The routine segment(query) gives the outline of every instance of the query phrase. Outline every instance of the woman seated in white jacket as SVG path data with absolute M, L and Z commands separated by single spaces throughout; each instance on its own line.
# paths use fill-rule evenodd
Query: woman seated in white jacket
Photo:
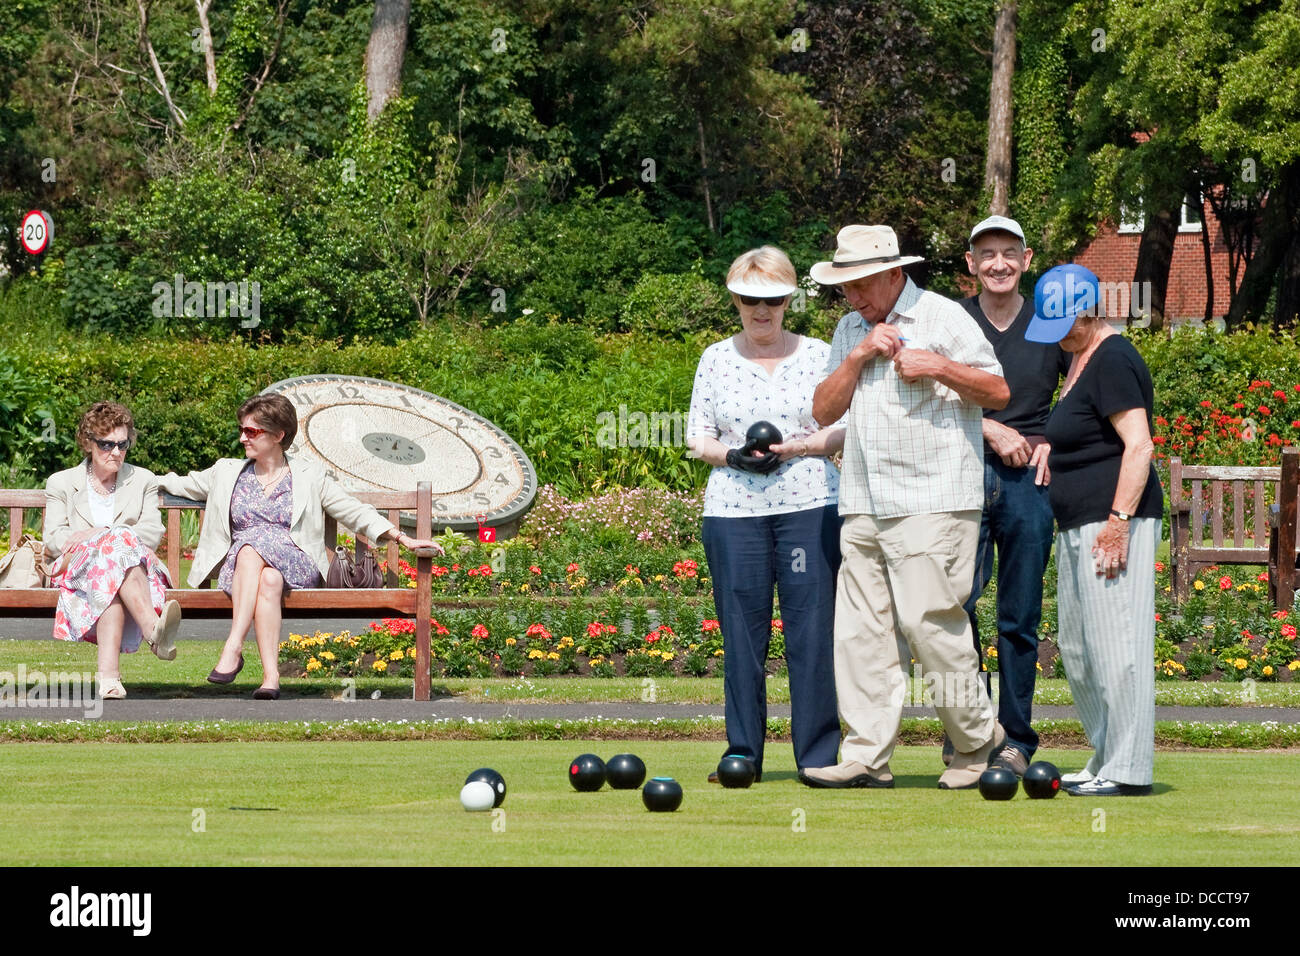
M 244 666 L 242 647 L 249 625 L 253 626 L 263 669 L 262 684 L 253 694 L 255 699 L 279 699 L 278 654 L 284 592 L 290 589 L 320 587 L 330 564 L 324 541 L 324 514 L 373 541 L 391 537 L 407 548 L 442 550 L 432 541 L 409 538 L 372 508 L 351 497 L 314 462 L 285 455 L 298 430 L 297 416 L 291 402 L 282 395 L 262 394 L 246 400 L 237 412 L 246 459 L 221 459 L 207 469 L 183 477 L 173 473 L 159 478 L 159 486 L 170 494 L 210 502 L 188 580 L 190 587 L 200 587 L 220 565 L 218 585 L 231 596 L 233 605 L 231 629 L 219 659 L 206 680 L 218 684 L 230 684 Z
M 176 658 L 174 639 L 180 622 L 179 604 L 166 600 L 167 572 L 155 554 L 164 532 L 158 505 L 158 483 L 150 471 L 125 463 L 126 454 L 137 438 L 133 418 L 126 406 L 111 402 L 97 402 L 82 415 L 75 439 L 86 456 L 80 465 L 52 475 L 47 481 L 43 537 L 48 557 L 57 558 L 50 583 L 60 589 L 53 635 L 56 639 L 97 643 L 97 681 L 102 699 L 120 699 L 127 695 L 120 678 L 119 653 L 135 653 L 144 638 L 161 660 Z

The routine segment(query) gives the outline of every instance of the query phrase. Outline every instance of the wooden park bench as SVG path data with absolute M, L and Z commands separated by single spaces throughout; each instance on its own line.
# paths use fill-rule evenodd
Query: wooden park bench
M 416 556 L 416 588 L 339 589 L 321 588 L 292 590 L 284 599 L 284 613 L 287 618 L 310 617 L 332 612 L 389 612 L 416 618 L 415 700 L 430 699 L 430 636 L 432 556 Z M 420 483 L 415 492 L 355 493 L 354 497 L 385 514 L 389 521 L 398 527 L 401 512 L 415 512 L 415 538 L 430 538 L 432 531 L 432 496 L 430 483 Z M 171 581 L 181 584 L 181 512 L 204 509 L 204 503 L 163 494 L 159 496 L 167 527 L 163 557 Z M 167 597 L 178 601 L 186 617 L 224 617 L 233 613 L 230 596 L 206 583 L 200 589 L 177 588 L 167 591 Z M 0 617 L 38 616 L 41 612 L 53 612 L 58 600 L 57 588 L 34 589 L 0 589 Z M 11 548 L 16 546 L 22 534 L 25 513 L 30 510 L 45 512 L 45 492 L 40 489 L 0 489 L 0 509 L 8 512 Z M 332 557 L 338 539 L 336 522 L 326 514 L 324 544 Z M 399 551 L 396 541 L 386 543 L 386 559 L 390 569 L 397 566 Z
M 1296 566 L 1300 556 L 1297 543 L 1300 521 L 1297 504 L 1300 493 L 1300 449 L 1289 447 L 1283 450 L 1277 510 L 1271 515 L 1269 546 L 1269 583 L 1270 595 L 1276 608 L 1289 611 L 1293 605 L 1296 590 L 1300 583 L 1300 576 Z
M 1289 461 L 1293 470 L 1296 449 L 1284 449 L 1283 467 L 1186 465 L 1178 458 L 1170 459 L 1170 560 L 1174 602 L 1183 602 L 1189 595 L 1192 582 L 1201 571 L 1218 564 L 1258 565 L 1269 569 L 1269 586 L 1275 605 L 1281 608 L 1283 599 L 1289 608 L 1292 590 L 1278 587 L 1282 573 L 1277 570 L 1277 551 L 1286 547 L 1286 533 L 1278 534 L 1278 511 L 1273 505 L 1285 507 L 1286 485 L 1283 475 Z M 1291 497 L 1290 540 L 1294 559 L 1295 529 L 1294 476 L 1289 491 Z M 1286 580 L 1289 585 L 1295 576 L 1288 573 Z M 1270 535 L 1279 540 L 1270 545 Z

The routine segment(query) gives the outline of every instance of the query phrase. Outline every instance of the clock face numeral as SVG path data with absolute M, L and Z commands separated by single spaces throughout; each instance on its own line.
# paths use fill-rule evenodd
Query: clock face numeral
M 299 415 L 299 432 L 289 452 L 318 461 L 344 488 L 352 491 L 411 490 L 424 481 L 432 487 L 437 524 L 473 530 L 476 516 L 485 515 L 487 524 L 508 521 L 526 510 L 536 492 L 536 476 L 526 455 L 508 436 L 487 421 L 445 399 L 401 384 L 354 376 L 314 375 L 277 382 L 265 391 L 290 397 Z

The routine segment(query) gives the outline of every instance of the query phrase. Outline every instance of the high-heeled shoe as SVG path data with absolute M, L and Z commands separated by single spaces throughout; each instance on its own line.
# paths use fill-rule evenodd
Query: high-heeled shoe
M 219 671 L 214 668 L 207 677 L 207 681 L 214 684 L 225 685 L 233 682 L 244 666 L 244 659 L 241 652 L 237 666 L 232 672 L 224 673 Z
M 258 700 L 278 700 L 280 697 L 280 688 L 274 688 L 260 687 L 253 692 L 253 699 Z

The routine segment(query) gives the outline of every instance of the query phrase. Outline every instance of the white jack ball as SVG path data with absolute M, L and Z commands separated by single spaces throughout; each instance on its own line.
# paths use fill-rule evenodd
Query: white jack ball
M 493 788 L 483 781 L 476 780 L 468 783 L 463 787 L 460 793 L 460 801 L 465 810 L 470 812 L 485 811 L 492 809 L 495 799 L 495 794 Z

